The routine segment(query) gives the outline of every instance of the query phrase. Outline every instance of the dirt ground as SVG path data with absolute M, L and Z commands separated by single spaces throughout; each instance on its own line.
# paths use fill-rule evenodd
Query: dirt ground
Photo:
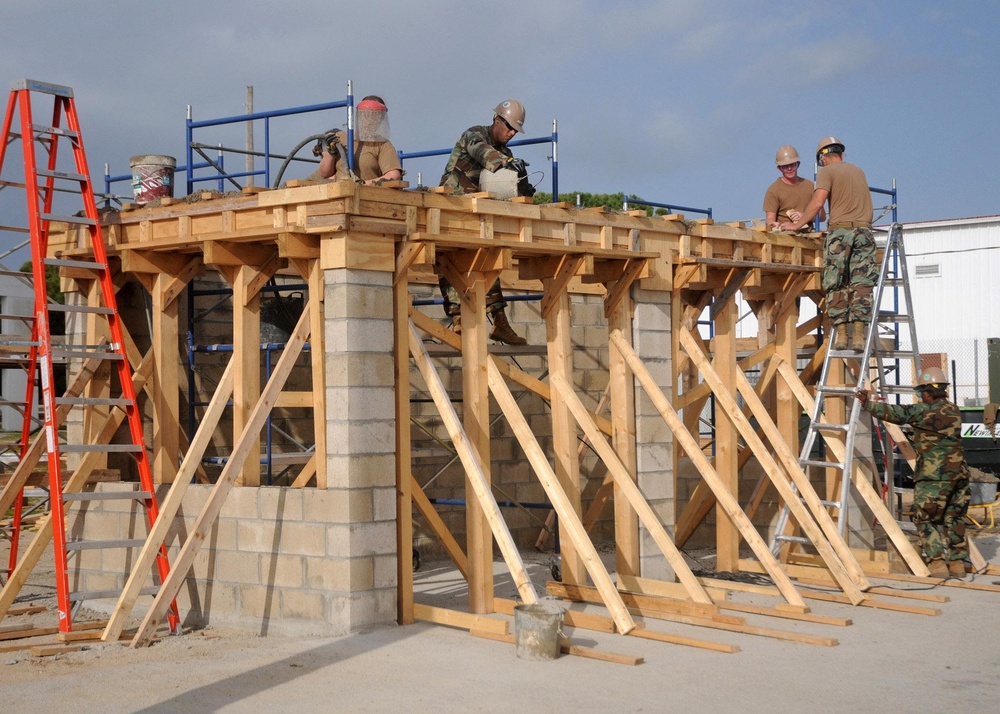
M 739 653 L 725 654 L 630 637 L 565 628 L 574 643 L 645 658 L 642 665 L 628 666 L 570 656 L 544 662 L 517 659 L 514 646 L 472 637 L 465 631 L 427 624 L 384 628 L 340 638 L 264 638 L 210 628 L 163 640 L 150 647 L 134 650 L 122 644 L 90 644 L 85 650 L 53 657 L 36 657 L 27 652 L 0 652 L 0 691 L 10 711 L 165 712 L 336 710 L 347 712 L 674 711 L 865 711 L 904 712 L 996 711 L 1000 706 L 1000 639 L 993 630 L 1000 614 L 1000 593 L 879 581 L 875 584 L 947 596 L 951 601 L 938 604 L 884 597 L 880 599 L 941 609 L 940 615 L 928 616 L 810 601 L 814 613 L 854 620 L 848 628 L 747 615 L 747 624 L 837 638 L 838 646 L 818 646 L 650 620 L 646 628 L 739 646 Z M 462 578 L 445 562 L 429 562 L 417 572 L 418 601 L 463 609 L 466 590 Z M 530 573 L 540 592 L 549 576 L 548 556 L 527 557 Z M 1000 535 L 988 534 L 977 540 L 986 558 L 1000 565 Z M 54 616 L 50 613 L 6 618 L 0 626 L 53 624 Z M 501 562 L 497 564 L 497 592 L 510 598 L 515 590 Z M 54 600 L 50 591 L 37 584 L 18 606 Z M 775 599 L 735 594 L 734 600 L 773 606 Z M 977 576 L 974 584 L 1000 584 L 1000 577 Z

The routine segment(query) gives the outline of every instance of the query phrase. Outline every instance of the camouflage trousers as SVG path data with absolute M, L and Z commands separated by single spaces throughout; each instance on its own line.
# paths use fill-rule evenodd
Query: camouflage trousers
M 460 314 L 461 310 L 460 296 L 457 291 L 445 277 L 439 277 L 439 286 L 443 299 L 443 305 L 446 316 L 452 317 Z M 486 309 L 491 313 L 503 310 L 506 306 L 499 279 L 497 279 L 486 294 Z
M 826 310 L 832 326 L 853 322 L 870 323 L 872 319 L 874 286 L 878 278 L 879 268 L 876 259 L 876 247 L 872 231 L 866 228 L 841 228 L 827 235 L 824 246 L 824 267 L 822 275 L 822 287 L 826 292 Z
M 963 474 L 949 480 L 920 479 L 915 482 L 914 495 L 914 512 L 913 521 L 916 526 L 923 558 L 926 563 L 936 559 L 965 561 L 969 555 L 965 537 L 966 533 L 965 518 L 970 501 L 969 481 Z

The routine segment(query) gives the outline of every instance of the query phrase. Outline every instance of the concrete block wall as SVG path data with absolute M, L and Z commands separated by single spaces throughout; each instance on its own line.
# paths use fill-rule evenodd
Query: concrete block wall
M 340 635 L 374 623 L 389 623 L 395 620 L 395 554 L 384 552 L 383 541 L 395 543 L 394 508 L 360 493 L 348 498 L 327 489 L 233 488 L 177 599 L 184 623 L 230 627 L 258 634 L 305 635 L 309 634 Z M 132 500 L 93 501 L 71 509 L 68 519 L 69 537 L 89 540 L 143 538 L 147 532 L 142 508 Z M 71 558 L 71 590 L 122 589 L 137 550 L 81 550 L 79 559 Z M 191 529 L 213 486 L 191 484 L 167 540 L 170 559 L 176 559 L 180 544 Z M 106 483 L 95 486 L 102 492 L 136 491 L 138 484 Z M 110 600 L 85 602 L 89 609 L 110 612 L 116 602 Z M 149 596 L 140 597 L 132 617 L 141 619 L 152 600 Z M 356 544 L 350 557 L 344 555 L 350 541 Z M 166 485 L 158 490 L 159 498 L 165 497 Z

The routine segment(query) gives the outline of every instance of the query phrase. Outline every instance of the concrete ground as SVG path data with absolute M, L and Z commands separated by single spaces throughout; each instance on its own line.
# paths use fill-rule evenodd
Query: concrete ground
M 750 624 L 838 638 L 839 646 L 823 647 L 649 620 L 646 628 L 738 645 L 740 653 L 724 654 L 635 638 L 570 629 L 565 631 L 576 643 L 645 658 L 643 665 L 628 666 L 568 656 L 545 662 L 517 659 L 513 645 L 474 638 L 465 631 L 421 623 L 338 638 L 310 639 L 262 638 L 210 629 L 164 640 L 151 647 L 133 650 L 121 645 L 94 644 L 84 651 L 42 659 L 23 652 L 0 654 L 0 692 L 11 711 L 138 712 L 276 711 L 421 712 L 602 711 L 606 712 L 677 711 L 753 712 L 808 711 L 950 712 L 1000 710 L 1000 640 L 995 629 L 1000 613 L 1000 593 L 885 582 L 877 583 L 949 596 L 950 602 L 937 605 L 892 598 L 897 602 L 941 608 L 940 616 L 915 615 L 815 602 L 814 613 L 853 619 L 853 625 L 843 628 L 748 615 Z M 444 563 L 428 563 L 418 572 L 420 601 L 459 608 L 464 600 L 464 582 Z M 1000 565 L 1000 535 L 978 540 L 985 557 Z M 530 564 L 533 579 L 541 588 L 549 573 L 546 563 Z M 498 577 L 498 595 L 510 597 L 514 590 L 508 578 Z M 1000 584 L 1000 577 L 976 576 L 975 583 Z M 736 596 L 739 600 L 771 605 L 776 601 Z M 12 616 L 1 625 L 18 624 Z

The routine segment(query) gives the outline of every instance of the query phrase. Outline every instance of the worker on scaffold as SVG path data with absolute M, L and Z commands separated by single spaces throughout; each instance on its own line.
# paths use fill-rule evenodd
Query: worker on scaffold
M 797 221 L 788 221 L 780 225 L 781 230 L 797 231 L 810 223 L 821 211 L 825 202 L 829 201 L 829 223 L 824 245 L 824 266 L 821 282 L 826 294 L 826 311 L 834 332 L 833 350 L 863 351 L 873 313 L 873 292 L 879 273 L 872 227 L 873 206 L 866 176 L 860 168 L 843 160 L 845 145 L 838 139 L 830 135 L 819 142 L 816 156 L 820 166 L 813 196 L 807 208 Z
M 403 175 L 401 163 L 397 151 L 389 140 L 389 125 L 386 104 L 380 96 L 368 95 L 356 106 L 357 128 L 354 139 L 354 172 L 358 179 L 368 185 L 378 185 L 386 181 L 401 179 Z M 313 151 L 314 155 L 322 156 L 317 170 L 306 178 L 313 180 L 334 178 L 341 180 L 349 178 L 348 168 L 345 161 L 340 158 L 346 144 L 346 132 L 339 130 L 329 132 L 317 144 Z
M 507 144 L 519 132 L 523 133 L 525 109 L 519 101 L 511 99 L 497 104 L 491 125 L 473 126 L 462 133 L 454 147 L 440 181 L 440 185 L 450 188 L 454 194 L 474 193 L 480 191 L 481 183 L 480 178 L 483 171 L 496 172 L 502 169 L 513 170 L 518 176 L 518 195 L 531 196 L 535 191 L 528 180 L 525 161 L 514 158 Z M 515 346 L 526 345 L 526 340 L 515 333 L 508 322 L 505 310 L 506 304 L 498 278 L 486 294 L 486 307 L 494 323 L 489 339 Z M 453 330 L 461 332 L 460 312 L 461 308 L 458 293 L 444 276 L 438 278 L 446 315 L 451 318 Z
M 922 557 L 933 577 L 964 579 L 966 572 L 964 563 L 969 556 L 966 534 L 965 518 L 970 501 L 969 471 L 961 444 L 962 419 L 959 408 L 947 398 L 948 380 L 942 370 L 935 368 L 921 369 L 915 389 L 920 397 L 919 403 L 911 405 L 892 405 L 871 400 L 867 390 L 859 390 L 856 395 L 865 410 L 878 419 L 896 424 L 908 424 L 913 428 L 912 443 L 917 455 L 914 483 L 913 521 L 917 529 Z

